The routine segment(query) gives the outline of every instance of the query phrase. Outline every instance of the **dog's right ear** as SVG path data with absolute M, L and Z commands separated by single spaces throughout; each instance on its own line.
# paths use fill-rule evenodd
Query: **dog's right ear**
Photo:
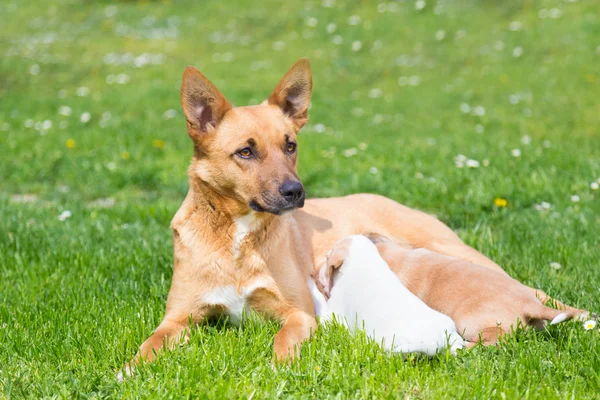
M 233 107 L 223 95 L 202 73 L 192 66 L 188 66 L 185 70 L 183 76 L 181 90 L 181 101 L 184 114 L 187 121 L 188 134 L 195 143 L 197 143 L 208 134 L 213 132 L 226 113 Z
M 326 262 L 318 273 L 318 281 L 319 285 L 322 289 L 323 293 L 326 298 L 330 298 L 330 294 L 333 284 L 333 275 L 336 269 L 339 269 L 342 265 L 347 257 L 349 252 L 349 247 L 350 243 L 343 242 L 339 243 L 328 253 Z

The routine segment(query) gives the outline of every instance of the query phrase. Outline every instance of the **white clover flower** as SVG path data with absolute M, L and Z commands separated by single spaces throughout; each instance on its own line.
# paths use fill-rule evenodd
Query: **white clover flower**
M 480 165 L 479 161 L 471 159 L 468 159 L 465 165 L 469 168 L 479 168 L 480 166 Z
M 466 114 L 470 112 L 471 108 L 470 108 L 469 104 L 465 103 L 461 103 L 460 106 L 460 110 L 461 112 Z
M 519 46 L 517 47 L 515 47 L 512 52 L 513 57 L 517 58 L 521 56 L 523 53 L 523 48 Z
M 518 31 L 522 29 L 523 25 L 520 21 L 512 21 L 509 25 L 509 30 L 514 31 Z
M 484 107 L 480 105 L 473 107 L 472 111 L 474 115 L 479 116 L 484 116 L 486 112 Z
M 88 95 L 90 91 L 88 87 L 86 87 L 82 86 L 82 87 L 77 88 L 76 93 L 77 96 L 84 97 Z
M 415 9 L 418 11 L 423 10 L 426 6 L 426 2 L 423 0 L 417 0 L 415 3 Z
M 520 157 L 521 155 L 521 150 L 517 148 L 518 149 L 515 149 L 511 150 L 511 155 L 514 157 Z
M 332 42 L 337 45 L 339 45 L 343 43 L 343 37 L 340 35 L 336 35 L 332 38 Z
M 446 36 L 446 32 L 443 30 L 437 30 L 435 34 L 435 38 L 438 42 L 439 41 L 443 40 Z
M 529 145 L 531 142 L 531 137 L 528 135 L 524 135 L 521 139 L 521 143 L 525 145 Z
M 60 221 L 64 221 L 71 217 L 72 215 L 71 211 L 67 210 L 65 210 L 59 215 L 57 219 Z
M 360 50 L 362 47 L 362 42 L 357 40 L 358 41 L 354 41 L 351 46 L 352 51 L 356 52 Z
M 590 184 L 590 188 L 593 190 L 598 190 L 600 186 L 600 184 L 596 182 L 593 182 Z
M 360 24 L 361 20 L 360 16 L 354 15 L 353 15 L 348 18 L 347 23 L 350 25 L 356 25 Z
M 576 203 L 580 201 L 580 197 L 577 195 L 572 195 L 570 198 L 571 201 Z
M 82 113 L 80 117 L 80 121 L 83 123 L 85 123 L 89 122 L 91 118 L 91 114 L 90 113 L 86 111 L 87 112 Z
M 60 106 L 59 109 L 59 114 L 65 116 L 70 116 L 72 112 L 72 109 L 68 106 Z
M 375 175 L 376 174 L 378 173 L 378 168 L 373 166 L 371 167 L 370 167 L 369 171 L 370 173 Z
M 116 78 L 116 82 L 119 84 L 124 84 L 128 83 L 130 79 L 129 75 L 128 75 L 124 73 L 120 73 L 122 74 L 118 74 Z
M 39 65 L 37 64 L 35 64 L 31 66 L 29 70 L 30 74 L 35 76 L 39 74 L 41 69 Z
M 561 269 L 562 268 L 561 264 L 560 264 L 557 262 L 551 262 L 550 265 L 551 268 L 555 270 Z
M 316 27 L 318 24 L 318 19 L 313 17 L 311 17 L 306 20 L 306 25 L 310 27 Z
M 32 119 L 28 119 L 24 122 L 24 126 L 28 128 L 30 128 L 34 126 L 34 121 Z
M 549 12 L 549 17 L 555 19 L 560 18 L 562 14 L 562 12 L 560 9 L 556 8 L 552 8 Z
M 337 25 L 335 23 L 332 23 L 328 24 L 326 29 L 327 31 L 327 33 L 331 34 L 335 32 L 337 28 Z
M 467 157 L 465 155 L 461 154 L 458 154 L 454 159 L 455 162 L 463 162 L 467 161 Z
M 349 148 L 343 151 L 343 155 L 346 157 L 352 157 L 358 154 L 358 149 L 354 147 L 350 148 Z
M 318 133 L 322 133 L 325 132 L 326 128 L 324 124 L 320 123 L 319 123 L 314 126 L 314 131 Z
M 53 126 L 52 121 L 48 120 L 44 120 L 42 123 L 41 129 L 45 131 L 50 129 Z
M 589 320 L 583 323 L 584 328 L 586 331 L 594 329 L 596 325 L 597 324 L 595 320 Z
M 277 51 L 281 51 L 284 50 L 286 45 L 284 41 L 275 41 L 272 46 L 273 50 Z
M 168 120 L 166 119 L 171 119 L 177 116 L 177 114 L 176 110 L 172 109 L 168 109 L 170 110 L 166 110 L 163 114 L 163 119 Z
M 378 88 L 373 88 L 369 91 L 368 96 L 371 98 L 377 98 L 381 97 L 382 93 L 382 90 Z
M 540 203 L 541 208 L 545 210 L 547 210 L 551 209 L 551 204 L 547 202 L 544 201 Z

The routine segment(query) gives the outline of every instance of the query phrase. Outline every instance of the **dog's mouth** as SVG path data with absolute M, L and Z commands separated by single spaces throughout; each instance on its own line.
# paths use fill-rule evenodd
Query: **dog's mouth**
M 294 203 L 280 204 L 266 205 L 262 205 L 253 199 L 249 203 L 249 207 L 253 210 L 257 212 L 265 212 L 270 213 L 276 215 L 281 215 L 285 213 L 304 206 L 304 199 L 301 200 Z

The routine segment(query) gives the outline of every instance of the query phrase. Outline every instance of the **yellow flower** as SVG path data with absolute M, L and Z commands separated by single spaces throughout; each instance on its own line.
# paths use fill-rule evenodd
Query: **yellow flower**
M 162 140 L 158 139 L 154 139 L 152 142 L 152 146 L 155 148 L 162 149 L 165 147 L 165 142 Z
M 321 371 L 321 367 L 320 366 L 316 366 L 315 369 L 318 373 L 319 372 Z
M 508 203 L 506 199 L 502 198 L 497 198 L 494 201 L 494 205 L 495 203 L 496 207 L 503 208 L 507 207 Z
M 76 147 L 76 143 L 75 140 L 70 138 L 66 142 L 66 146 L 68 149 L 72 149 Z
M 129 152 L 125 151 L 124 150 L 121 154 L 121 158 L 124 160 L 126 160 L 130 158 L 130 156 Z

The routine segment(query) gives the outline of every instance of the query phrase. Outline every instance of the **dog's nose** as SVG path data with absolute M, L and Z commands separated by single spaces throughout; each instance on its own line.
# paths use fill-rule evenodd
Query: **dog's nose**
M 303 186 L 300 182 L 296 181 L 285 181 L 279 188 L 279 192 L 284 198 L 286 200 L 291 203 L 297 203 L 304 199 L 304 193 Z

